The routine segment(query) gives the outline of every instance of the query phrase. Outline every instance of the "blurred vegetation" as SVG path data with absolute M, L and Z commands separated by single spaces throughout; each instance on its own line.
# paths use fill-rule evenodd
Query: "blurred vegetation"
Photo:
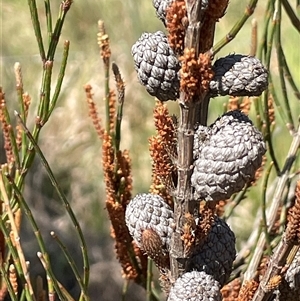
M 104 186 L 101 165 L 101 146 L 88 115 L 83 87 L 87 82 L 92 85 L 95 98 L 103 111 L 99 112 L 101 119 L 105 118 L 103 98 L 104 92 L 104 76 L 97 43 L 97 22 L 100 18 L 105 22 L 106 30 L 109 34 L 113 60 L 117 62 L 126 83 L 126 95 L 122 127 L 122 149 L 130 149 L 133 168 L 133 193 L 148 191 L 151 180 L 151 164 L 148 149 L 148 139 L 154 132 L 152 113 L 154 102 L 137 80 L 131 55 L 131 47 L 144 31 L 152 31 L 163 30 L 163 24 L 156 18 L 151 0 L 144 1 L 97 0 L 99 1 L 75 1 L 69 12 L 64 25 L 55 58 L 56 65 L 53 71 L 54 79 L 58 74 L 62 57 L 64 40 L 70 40 L 70 50 L 65 78 L 57 105 L 49 121 L 43 129 L 39 141 L 39 145 L 72 206 L 86 237 L 91 264 L 91 298 L 95 300 L 102 294 L 102 300 L 120 300 L 122 281 L 119 266 L 115 259 L 112 240 L 109 235 L 109 225 L 104 203 Z M 1 60 L 0 83 L 5 92 L 10 114 L 18 107 L 13 66 L 15 62 L 20 62 L 23 74 L 24 88 L 32 97 L 32 108 L 37 106 L 42 73 L 41 62 L 28 8 L 27 1 L 16 0 L 10 1 L 4 0 L 1 4 Z M 66 218 L 66 213 L 58 202 L 58 198 L 40 162 L 36 157 L 34 163 L 27 176 L 24 195 L 29 204 L 49 248 L 51 257 L 55 258 L 54 271 L 62 282 L 77 299 L 79 290 L 74 278 L 67 263 L 57 245 L 49 235 L 50 231 L 58 232 L 66 245 L 71 249 L 76 261 L 80 263 L 80 247 L 74 244 L 74 229 Z M 252 230 L 251 226 L 258 204 L 259 182 L 232 218 L 231 222 L 241 246 Z M 267 1 L 259 1 L 255 12 L 233 41 L 219 52 L 217 58 L 233 52 L 248 54 L 250 49 L 251 19 L 255 18 L 258 23 L 258 36 L 261 40 L 264 21 L 263 13 Z M 291 72 L 299 87 L 300 77 L 299 33 L 288 23 L 286 15 L 283 11 L 282 34 L 282 45 Z M 221 19 L 217 27 L 215 41 L 221 40 L 244 12 L 247 1 L 231 1 L 225 17 Z M 36 258 L 36 246 L 35 239 L 25 219 L 22 228 L 22 242 L 25 247 L 27 259 L 31 262 L 32 275 L 43 274 L 42 266 Z M 286 134 L 285 125 L 277 117 L 278 124 L 273 136 L 280 165 L 282 166 L 292 138 Z M 211 101 L 209 113 L 209 123 L 216 119 L 223 111 L 224 98 Z M 144 291 L 131 286 L 131 300 L 143 300 Z M 295 100 L 290 102 L 294 121 L 300 116 L 299 101 Z M 277 65 L 273 62 L 270 71 L 274 77 L 274 86 L 279 84 L 279 73 Z M 51 1 L 53 17 L 57 15 L 60 1 Z M 31 109 L 27 125 L 32 128 L 35 118 L 35 110 Z M 4 163 L 5 158 L 2 148 L 3 140 L 1 135 L 0 140 L 0 164 Z M 44 39 L 46 39 L 46 18 L 40 18 Z M 38 10 L 42 17 L 44 13 L 44 1 L 37 1 Z M 170 104 L 170 111 L 176 113 L 177 108 L 176 104 Z M 250 114 L 254 121 L 255 111 Z M 287 86 L 289 95 L 293 92 Z

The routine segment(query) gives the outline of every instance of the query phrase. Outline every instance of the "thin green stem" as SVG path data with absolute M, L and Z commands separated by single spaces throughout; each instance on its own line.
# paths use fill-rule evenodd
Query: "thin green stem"
M 284 7 L 285 10 L 292 24 L 299 33 L 300 33 L 300 21 L 294 12 L 292 8 L 287 0 L 282 0 L 280 1 Z
M 128 289 L 129 280 L 127 279 L 125 279 L 123 283 L 122 292 L 122 301 L 125 301 L 126 297 L 126 296 Z
M 214 47 L 212 47 L 210 51 L 212 55 L 214 55 L 220 51 L 223 47 L 233 40 L 246 22 L 253 13 L 256 7 L 258 0 L 250 0 L 246 7 L 246 8 L 242 17 L 241 17 L 227 34 L 227 35 L 218 42 L 217 43 Z
M 269 151 L 271 158 L 274 163 L 274 166 L 276 170 L 277 175 L 281 174 L 280 173 L 280 170 L 275 154 L 273 146 L 273 143 L 271 135 L 269 113 L 268 107 L 269 89 L 268 89 L 264 92 L 263 96 L 264 112 L 264 116 L 266 127 L 266 131 L 265 138 L 268 143 L 269 147 Z M 270 34 L 267 46 L 266 61 L 266 66 L 269 71 L 270 69 L 270 65 L 272 49 L 276 24 L 278 21 L 277 17 L 277 13 L 275 12 L 273 17 L 272 26 L 271 24 Z M 269 82 L 271 82 L 271 76 L 269 73 Z
M 275 151 L 273 145 L 272 135 L 271 133 L 270 126 L 271 128 L 268 110 L 268 96 L 269 92 L 270 91 L 266 90 L 263 96 L 264 108 L 265 106 L 264 113 L 265 122 L 266 126 L 265 139 L 267 141 L 269 148 L 269 153 L 272 160 L 274 164 L 274 166 L 276 170 L 277 175 L 280 175 L 280 168 L 276 158 Z
M 148 257 L 147 260 L 147 277 L 146 294 L 146 301 L 150 301 L 152 300 L 151 295 L 152 278 L 153 277 L 152 270 L 152 261 L 150 257 Z
M 56 105 L 59 95 L 60 95 L 62 83 L 65 75 L 65 71 L 66 69 L 69 51 L 70 42 L 69 41 L 65 41 L 64 46 L 63 56 L 61 65 L 55 89 L 54 94 L 51 101 L 48 113 L 48 115 L 47 119 L 49 118 L 53 111 Z
M 27 203 L 24 198 L 21 192 L 14 182 L 13 178 L 8 174 L 6 174 L 6 176 L 15 194 L 20 207 L 24 212 L 29 221 L 30 224 L 35 235 L 37 239 L 38 244 L 43 256 L 49 265 L 50 265 L 50 261 L 49 256 L 47 252 L 45 243 L 41 234 L 38 226 Z
M 262 212 L 262 228 L 265 234 L 266 243 L 266 247 L 268 255 L 272 255 L 271 240 L 268 230 L 267 218 L 266 211 L 266 195 L 268 184 L 268 182 L 273 165 L 274 165 L 272 161 L 265 173 L 262 185 L 262 198 L 261 196 L 262 202 L 261 208 Z
M 268 92 L 270 92 L 270 93 L 273 98 L 275 106 L 283 122 L 287 125 L 288 125 L 288 119 L 286 116 L 285 111 L 284 111 L 282 106 L 279 100 L 279 98 L 274 87 L 273 80 L 273 78 L 271 74 L 270 73 L 268 79 L 269 81 Z M 263 101 L 262 103 L 264 103 Z
M 293 131 L 295 127 L 294 126 L 293 118 L 291 112 L 286 86 L 285 81 L 284 74 L 283 61 L 283 57 L 285 57 L 281 45 L 281 17 L 282 19 L 281 10 L 281 5 L 278 5 L 277 15 L 277 19 L 275 25 L 275 44 L 277 56 L 278 65 L 279 71 L 279 75 L 284 104 L 285 104 L 286 111 L 288 119 L 288 122 L 287 127 L 291 130 Z
M 49 0 L 44 0 L 45 8 L 46 17 L 47 23 L 48 39 L 48 41 L 49 45 L 50 45 L 52 37 L 52 20 L 51 5 Z
M 70 266 L 72 270 L 81 289 L 81 294 L 84 299 L 85 300 L 89 300 L 89 298 L 87 295 L 86 289 L 83 284 L 82 279 L 80 275 L 75 262 L 68 249 L 67 248 L 60 239 L 55 232 L 54 233 L 52 230 L 51 235 L 55 240 L 58 244 L 62 251 Z
M 44 69 L 42 83 L 42 87 L 40 95 L 40 99 L 38 111 L 39 122 L 40 126 L 42 126 L 47 122 L 49 114 L 50 95 L 51 91 L 51 82 L 53 65 L 53 61 L 46 61 L 44 65 Z
M 268 30 L 270 22 L 272 18 L 272 7 L 271 2 L 274 0 L 269 0 L 267 6 L 266 5 L 266 10 L 264 15 L 264 19 L 263 34 L 261 35 L 261 39 L 259 44 L 258 53 L 258 57 L 261 61 L 262 60 L 265 55 L 267 48 Z
M 123 108 L 125 97 L 125 86 L 120 74 L 118 66 L 114 63 L 112 63 L 112 69 L 115 76 L 115 78 L 118 94 L 117 114 L 115 130 L 115 145 L 116 151 L 120 151 L 121 133 L 121 127 L 123 112 Z
M 47 61 L 53 61 L 57 45 L 58 44 L 62 29 L 66 15 L 71 6 L 72 2 L 71 0 L 63 0 L 60 6 L 59 14 L 50 43 L 49 48 L 47 54 Z
M 69 301 L 69 300 L 62 291 L 54 274 L 48 263 L 46 261 L 42 254 L 43 253 L 38 252 L 37 255 L 41 262 L 47 274 L 47 275 L 51 280 L 54 288 L 61 301 Z
M 45 62 L 46 60 L 45 52 L 42 38 L 40 25 L 37 8 L 35 0 L 28 0 L 28 5 L 29 5 L 32 22 L 34 30 L 38 45 L 42 62 Z
M 246 185 L 243 190 L 238 193 L 234 198 L 232 202 L 230 202 L 229 206 L 227 206 L 226 212 L 224 214 L 224 219 L 226 220 L 231 216 L 234 211 L 234 210 L 241 202 L 243 200 L 248 188 L 249 188 L 250 184 L 248 185 Z
M 54 176 L 52 171 L 48 163 L 41 150 L 37 144 L 33 136 L 28 129 L 24 123 L 20 115 L 16 111 L 15 114 L 19 120 L 22 125 L 25 132 L 28 138 L 32 144 L 36 152 L 39 156 L 53 186 L 57 192 L 61 201 L 63 204 L 76 230 L 81 247 L 82 254 L 84 267 L 84 271 L 83 284 L 86 289 L 88 287 L 89 279 L 89 260 L 87 254 L 87 248 L 83 233 L 78 221 L 66 197 L 56 179 Z
M 292 88 L 297 99 L 300 100 L 300 92 L 296 84 L 295 83 L 293 76 L 291 74 L 290 70 L 286 61 L 285 56 L 283 53 L 283 50 L 281 46 L 280 49 L 281 53 L 282 51 L 281 57 L 283 65 L 284 70 L 285 72 L 285 76 L 287 79 Z

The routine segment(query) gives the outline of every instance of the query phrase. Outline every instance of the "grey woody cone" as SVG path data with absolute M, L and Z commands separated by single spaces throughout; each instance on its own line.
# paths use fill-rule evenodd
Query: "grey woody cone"
M 161 239 L 162 247 L 167 252 L 169 248 L 170 241 L 173 230 L 172 226 L 173 222 L 173 212 L 167 203 L 159 195 L 149 194 L 143 193 L 145 194 L 139 194 L 133 198 L 127 206 L 125 216 L 126 224 L 132 237 L 140 248 L 143 249 L 143 231 L 147 230 L 147 229 L 155 231 Z
M 176 280 L 174 284 L 171 288 L 167 301 L 221 301 L 222 299 L 219 284 L 212 276 L 208 275 L 204 272 L 192 271 L 184 274 Z
M 287 301 L 285 300 L 294 301 L 300 301 L 300 251 L 299 249 L 292 263 L 288 269 L 286 274 L 284 278 L 278 288 L 275 292 L 273 298 L 270 300 L 275 301 Z
M 187 269 L 189 271 L 195 270 L 199 271 L 203 271 L 207 274 L 211 275 L 222 286 L 225 284 L 231 274 L 233 261 L 234 261 L 236 256 L 235 241 L 235 236 L 233 231 L 229 227 L 224 220 L 220 219 L 219 217 L 215 216 L 215 220 L 210 232 L 207 237 L 203 244 L 196 246 L 188 262 Z
M 165 24 L 166 24 L 166 17 L 167 9 L 169 6 L 174 0 L 152 0 L 153 5 L 156 11 L 156 14 L 159 19 Z
M 191 179 L 191 183 L 195 190 L 194 194 L 194 198 L 199 200 L 203 199 L 207 201 L 217 201 L 230 198 L 232 194 L 241 191 L 246 184 L 254 180 L 256 171 L 261 165 L 263 156 L 266 151 L 266 149 L 262 134 L 254 127 L 250 119 L 240 111 L 237 110 L 226 113 L 220 117 L 209 127 L 199 126 L 195 134 L 194 151 L 194 168 Z
M 138 78 L 141 84 L 145 86 L 148 93 L 153 96 L 157 97 L 160 101 L 174 100 L 178 99 L 180 83 L 178 75 L 180 67 L 179 62 L 172 49 L 169 47 L 166 35 L 163 32 L 159 31 L 154 33 L 143 33 L 139 40 L 132 46 L 132 53 Z
M 242 96 L 258 96 L 268 87 L 268 72 L 259 59 L 255 58 L 255 57 L 238 54 L 233 54 L 217 60 L 213 67 L 215 74 L 210 83 L 210 92 L 211 96 L 223 95 Z

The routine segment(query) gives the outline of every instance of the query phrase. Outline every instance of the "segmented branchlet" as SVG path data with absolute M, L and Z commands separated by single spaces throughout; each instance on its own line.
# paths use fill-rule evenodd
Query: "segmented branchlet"
M 143 33 L 139 40 L 132 46 L 132 53 L 138 78 L 141 84 L 145 86 L 148 93 L 162 101 L 175 100 L 179 97 L 179 88 L 180 84 L 178 74 L 180 67 L 179 62 L 172 49 L 169 47 L 166 35 L 160 31 L 153 33 Z
M 219 283 L 211 276 L 203 272 L 194 271 L 185 273 L 175 281 L 174 285 L 171 288 L 167 301 L 221 301 L 222 299 Z
M 234 110 L 226 113 L 220 117 L 209 127 L 199 126 L 196 131 L 195 138 L 194 156 L 195 160 L 194 164 L 194 168 L 191 179 L 191 185 L 195 188 L 194 197 L 196 200 L 217 201 L 230 198 L 231 195 L 242 190 L 244 186 L 254 180 L 256 171 L 261 165 L 263 156 L 267 150 L 262 135 L 253 125 L 250 119 L 239 110 Z
M 252 56 L 237 54 L 233 54 L 217 60 L 213 66 L 213 71 L 216 73 L 210 83 L 210 92 L 211 96 L 223 95 L 242 96 L 258 96 L 268 87 L 268 73 L 266 69 L 258 59 Z
M 192 254 L 188 261 L 187 268 L 188 271 L 192 271 L 195 270 L 199 271 L 203 271 L 207 274 L 211 275 L 222 286 L 225 284 L 231 274 L 233 261 L 234 261 L 236 256 L 235 241 L 235 237 L 234 233 L 226 223 L 226 222 L 219 217 L 215 216 L 213 225 L 205 241 L 199 245 L 195 247 Z

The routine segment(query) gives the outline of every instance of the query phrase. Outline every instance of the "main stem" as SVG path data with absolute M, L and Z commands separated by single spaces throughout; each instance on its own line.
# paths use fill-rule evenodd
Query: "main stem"
M 174 210 L 175 230 L 172 237 L 171 261 L 171 271 L 173 279 L 177 279 L 185 270 L 186 256 L 183 242 L 181 238 L 185 214 L 189 212 L 194 212 L 194 208 L 192 200 L 190 180 L 192 171 L 193 157 L 193 150 L 194 130 L 196 114 L 196 107 L 195 103 L 191 102 L 188 103 L 180 102 L 180 124 L 178 130 L 178 161 L 177 165 L 178 171 L 178 182 L 176 198 L 174 204 Z
M 171 275 L 174 281 L 184 273 L 186 266 L 186 262 L 189 255 L 186 252 L 183 240 L 181 238 L 187 212 L 193 216 L 198 215 L 198 210 L 197 203 L 193 200 L 191 182 L 191 178 L 193 167 L 193 156 L 194 134 L 196 124 L 206 125 L 209 99 L 206 95 L 202 95 L 190 96 L 181 91 L 179 103 L 180 111 L 180 117 L 178 131 L 178 160 L 177 164 L 178 174 L 178 178 L 177 189 L 174 204 L 174 213 L 175 229 L 172 236 L 171 243 L 170 257 Z M 185 0 L 189 25 L 186 31 L 185 38 L 185 48 L 191 49 L 195 49 L 195 58 L 198 58 L 200 52 L 205 52 L 205 49 L 199 49 L 201 24 L 203 17 L 203 11 L 201 11 L 201 1 L 197 0 Z M 210 39 L 212 44 L 213 39 Z

